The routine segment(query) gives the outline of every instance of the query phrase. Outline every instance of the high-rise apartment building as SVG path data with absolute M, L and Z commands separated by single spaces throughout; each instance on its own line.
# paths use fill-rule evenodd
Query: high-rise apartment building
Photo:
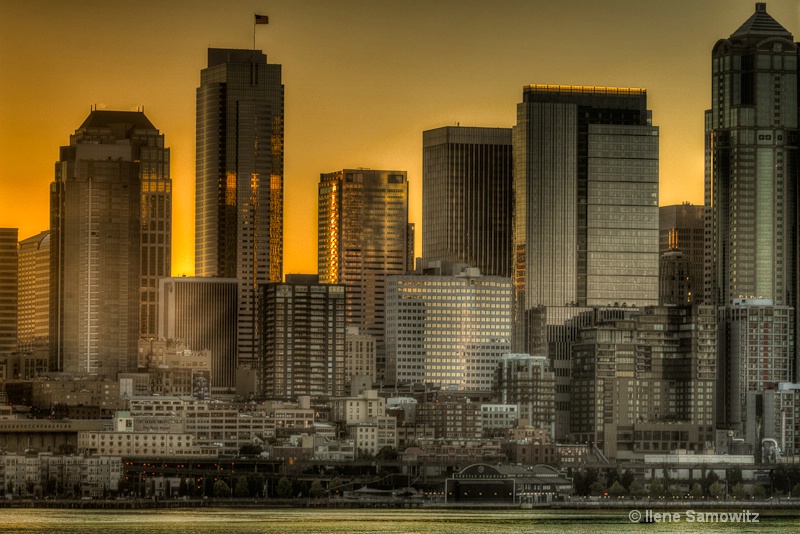
M 758 421 L 747 421 L 747 397 L 749 392 L 760 392 L 777 389 L 779 383 L 795 381 L 795 309 L 789 306 L 774 304 L 770 299 L 735 299 L 730 306 L 720 307 L 718 319 L 720 326 L 717 410 L 719 427 L 743 432 L 747 426 L 757 425 Z
M 50 261 L 50 231 L 45 231 L 19 242 L 19 285 L 18 296 L 19 302 L 18 325 L 18 347 L 20 351 L 30 351 L 38 348 L 47 349 L 49 336 Z
M 670 307 L 648 307 L 626 319 L 606 322 L 582 329 L 577 340 L 572 346 L 573 355 L 571 429 L 575 442 L 596 444 L 606 457 L 620 459 L 641 459 L 644 454 L 685 449 L 701 452 L 714 442 L 714 408 L 716 369 L 716 327 L 715 308 L 708 306 Z
M 510 404 L 514 403 L 519 406 L 519 417 L 527 420 L 532 428 L 546 429 L 548 437 L 552 440 L 555 434 L 555 407 L 554 403 L 555 395 L 555 376 L 550 366 L 547 356 L 523 354 L 505 354 L 501 358 L 496 370 L 496 388 L 499 402 Z
M 110 376 L 136 370 L 137 341 L 141 333 L 154 334 L 157 303 L 156 278 L 169 274 L 170 256 L 170 207 L 169 152 L 164 146 L 164 138 L 142 112 L 94 110 L 70 138 L 70 144 L 61 148 L 55 179 L 51 186 L 51 313 L 50 330 L 51 366 L 62 371 Z
M 196 351 L 210 350 L 211 354 L 211 393 L 220 393 L 232 391 L 236 384 L 236 363 L 238 323 L 237 319 L 238 305 L 237 294 L 239 282 L 235 279 L 227 279 L 208 277 L 174 277 L 160 279 L 159 284 L 159 313 L 158 338 L 166 340 L 181 341 L 187 348 Z
M 385 379 L 385 285 L 387 276 L 404 274 L 411 270 L 408 235 L 408 184 L 406 171 L 358 169 L 345 169 L 334 173 L 321 174 L 318 189 L 318 268 L 320 284 L 344 284 L 347 288 L 347 323 L 374 337 L 376 341 L 376 369 L 378 382 Z
M 509 352 L 511 345 L 513 301 L 511 279 L 506 277 L 483 276 L 477 268 L 445 262 L 434 262 L 435 266 L 424 273 L 389 276 L 386 282 L 386 378 L 389 383 L 422 383 L 435 387 L 471 390 L 491 390 L 495 371 L 502 355 Z
M 709 213 L 708 228 L 710 239 L 706 264 L 706 304 L 730 305 L 733 299 L 744 297 L 771 299 L 775 305 L 797 306 L 798 235 L 797 230 L 798 132 L 798 47 L 791 34 L 766 12 L 766 3 L 755 3 L 755 13 L 727 38 L 718 40 L 712 51 L 712 83 L 711 108 L 705 112 L 706 149 L 705 204 Z
M 422 256 L 424 261 L 447 261 L 467 264 L 480 269 L 483 275 L 511 277 L 511 265 L 512 177 L 513 173 L 511 128 L 451 127 L 423 131 L 423 187 Z
M 18 312 L 18 228 L 0 228 L 0 353 L 9 353 L 17 351 L 18 335 L 17 330 Z
M 661 304 L 685 305 L 702 302 L 703 287 L 705 231 L 704 224 L 705 207 L 684 203 L 679 205 L 663 206 L 659 208 L 659 243 L 660 265 L 659 273 L 660 279 L 659 291 Z
M 287 282 L 261 285 L 263 361 L 261 365 L 260 393 L 266 398 L 292 400 L 302 395 L 316 398 L 345 395 L 346 390 L 345 365 L 346 318 L 345 313 L 346 295 L 345 286 L 340 284 L 320 284 L 317 275 L 287 275 Z
M 258 284 L 282 281 L 284 90 L 281 80 L 281 65 L 267 63 L 267 56 L 260 51 L 210 48 L 208 52 L 208 66 L 201 71 L 201 84 L 197 90 L 196 195 L 196 228 L 195 275 L 239 279 L 238 363 L 247 367 L 258 364 Z

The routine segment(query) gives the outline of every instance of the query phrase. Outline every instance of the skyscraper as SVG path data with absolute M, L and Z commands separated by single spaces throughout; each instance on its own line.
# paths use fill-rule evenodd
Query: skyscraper
M 50 261 L 50 231 L 45 231 L 19 242 L 19 286 L 18 345 L 20 351 L 28 351 L 38 348 L 47 349 L 49 336 Z
M 544 345 L 556 376 L 556 439 L 568 437 L 572 365 L 569 347 L 574 340 L 575 326 L 586 318 L 604 314 L 595 307 L 626 307 L 658 304 L 658 128 L 652 126 L 644 89 L 583 86 L 531 85 L 523 88 L 523 101 L 517 106 L 517 123 L 513 130 L 514 160 L 513 279 L 515 286 L 515 351 L 540 355 Z
M 410 269 L 408 249 L 408 185 L 406 172 L 362 169 L 347 169 L 320 176 L 318 214 L 318 268 L 320 284 L 344 284 L 347 288 L 347 324 L 373 336 L 376 341 L 377 381 L 383 381 L 385 369 L 385 287 L 387 275 L 403 275 Z
M 0 353 L 8 353 L 17 351 L 18 295 L 18 228 L 0 228 Z
M 422 256 L 424 261 L 446 261 L 462 263 L 478 268 L 484 275 L 509 277 L 511 272 L 512 158 L 511 128 L 443 127 L 423 132 L 423 187 Z
M 61 148 L 54 181 L 51 185 L 51 322 L 50 327 L 51 367 L 71 373 L 88 373 L 114 377 L 119 372 L 135 371 L 141 312 L 143 317 L 153 317 L 156 310 L 156 279 L 169 271 L 170 197 L 168 170 L 168 149 L 164 148 L 164 138 L 142 112 L 129 112 L 94 110 L 70 138 L 70 144 Z M 155 332 L 155 319 L 149 320 L 142 331 Z
M 724 307 L 719 316 L 718 406 L 717 421 L 719 427 L 740 431 L 757 422 L 746 421 L 747 411 L 744 406 L 748 393 L 777 388 L 777 381 L 796 376 L 797 348 L 794 338 L 797 330 L 798 238 L 797 224 L 798 194 L 798 47 L 791 34 L 767 13 L 765 3 L 756 3 L 754 14 L 726 39 L 720 39 L 712 49 L 712 102 L 705 114 L 706 148 L 705 196 L 707 236 L 705 274 L 706 303 Z M 740 328 L 731 318 L 749 313 L 758 331 L 758 348 L 752 339 L 746 344 L 742 343 Z M 753 302 L 769 302 L 763 320 Z M 758 351 L 757 361 L 747 352 Z M 782 328 L 777 337 L 770 335 Z M 785 317 L 792 317 L 787 327 Z M 788 356 L 784 352 L 789 341 Z
M 195 258 L 196 275 L 239 279 L 238 362 L 243 365 L 256 366 L 258 361 L 258 284 L 282 281 L 284 90 L 281 80 L 281 65 L 267 64 L 267 56 L 260 51 L 210 48 L 208 52 L 208 66 L 201 71 L 201 83 L 197 91 L 196 241 Z
M 708 229 L 710 233 L 705 284 L 707 304 L 729 305 L 734 298 L 757 297 L 772 300 L 775 305 L 797 306 L 797 271 L 798 89 L 797 46 L 792 35 L 767 13 L 765 3 L 755 3 L 755 13 L 727 39 L 720 39 L 712 49 L 712 104 L 705 114 L 706 150 L 705 204 L 709 214 Z
M 576 305 L 581 306 L 610 305 L 616 302 L 639 305 L 658 304 L 658 128 L 651 125 L 645 89 L 569 86 L 531 85 L 524 88 L 522 103 L 518 105 L 517 124 L 514 128 L 515 192 L 514 250 L 515 256 L 514 275 L 524 307 Z

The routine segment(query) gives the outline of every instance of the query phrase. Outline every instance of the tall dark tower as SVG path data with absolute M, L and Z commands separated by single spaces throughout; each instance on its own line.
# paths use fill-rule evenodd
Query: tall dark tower
M 791 34 L 767 13 L 765 3 L 757 3 L 755 13 L 728 38 L 719 40 L 712 50 L 712 108 L 705 113 L 706 153 L 705 202 L 710 233 L 705 286 L 710 293 L 704 298 L 707 304 L 730 305 L 733 298 L 758 297 L 772 300 L 777 305 L 797 306 L 798 71 L 797 67 L 798 49 Z
M 281 66 L 267 63 L 266 55 L 256 50 L 208 49 L 208 67 L 201 72 L 201 84 L 197 91 L 196 240 L 195 263 L 196 275 L 239 279 L 238 363 L 255 367 L 258 360 L 258 284 L 282 281 L 284 90 L 281 80 Z
M 422 256 L 425 262 L 436 261 L 447 261 L 466 264 L 479 268 L 483 275 L 511 277 L 511 265 L 512 177 L 513 173 L 511 128 L 452 127 L 423 131 L 423 193 Z
M 601 315 L 594 307 L 641 306 L 658 304 L 658 157 L 659 129 L 652 125 L 645 89 L 586 86 L 532 85 L 523 88 L 523 101 L 517 106 L 517 123 L 513 130 L 515 202 L 514 206 L 513 281 L 515 285 L 515 351 L 533 354 L 545 347 L 556 378 L 556 439 L 564 439 L 569 435 L 572 359 L 570 348 L 580 323 Z
M 171 231 L 171 183 L 169 177 L 169 149 L 164 147 L 164 138 L 142 112 L 94 110 L 70 138 L 70 144 L 61 148 L 54 181 L 51 185 L 51 300 L 50 327 L 51 367 L 59 370 L 116 377 L 116 373 L 135 371 L 139 334 L 156 335 L 157 278 L 169 275 Z
M 718 41 L 712 49 L 712 83 L 711 108 L 705 112 L 706 161 L 705 196 L 707 238 L 704 286 L 706 290 L 705 303 L 719 306 L 718 343 L 717 426 L 747 434 L 750 445 L 760 448 L 762 434 L 750 430 L 762 426 L 759 422 L 761 406 L 749 403 L 753 394 L 776 388 L 778 383 L 797 376 L 797 347 L 795 339 L 798 298 L 798 115 L 798 47 L 791 34 L 768 14 L 765 3 L 756 3 L 754 14 L 729 37 Z

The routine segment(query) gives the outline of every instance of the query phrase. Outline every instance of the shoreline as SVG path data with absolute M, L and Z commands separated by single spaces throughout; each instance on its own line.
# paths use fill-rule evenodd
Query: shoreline
M 398 500 L 374 500 L 366 501 L 338 499 L 147 499 L 91 500 L 59 499 L 16 499 L 12 500 L 0 500 L 0 509 L 64 509 L 89 510 L 199 509 L 343 509 L 362 508 L 436 510 L 441 511 L 480 511 L 495 510 L 547 512 L 562 511 L 576 511 L 609 514 L 632 510 L 675 511 L 699 509 L 723 511 L 741 510 L 757 512 L 764 516 L 800 516 L 800 500 L 738 501 L 697 501 L 687 500 L 665 501 L 632 500 L 610 501 L 606 500 L 588 501 L 574 501 L 530 504 L 492 503 L 451 503 Z

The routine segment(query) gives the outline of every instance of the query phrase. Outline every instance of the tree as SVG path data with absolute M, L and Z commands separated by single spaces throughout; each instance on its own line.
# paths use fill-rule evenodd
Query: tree
M 664 480 L 657 478 L 653 478 L 650 483 L 648 487 L 650 495 L 656 497 L 663 497 L 666 490 Z
M 216 481 L 213 487 L 213 493 L 215 497 L 223 498 L 227 498 L 231 496 L 231 490 L 227 483 L 221 479 Z
M 709 496 L 716 499 L 723 497 L 725 493 L 725 489 L 723 485 L 718 481 L 714 481 L 710 486 L 708 492 Z
M 189 491 L 189 489 L 187 481 L 185 478 L 181 478 L 178 489 L 178 494 L 182 497 L 188 495 Z
M 375 456 L 376 459 L 381 460 L 396 460 L 399 455 L 396 449 L 388 445 L 381 448 Z
M 731 494 L 734 498 L 739 499 L 743 499 L 747 498 L 747 493 L 742 483 L 740 482 L 733 486 L 731 490 Z
M 608 494 L 614 497 L 619 497 L 627 494 L 628 490 L 621 484 L 619 480 L 616 480 L 613 484 L 608 490 Z
M 310 495 L 314 498 L 318 498 L 322 497 L 325 493 L 325 489 L 322 484 L 322 483 L 319 479 L 315 479 L 312 483 L 310 489 Z
M 255 444 L 245 444 L 240 447 L 239 452 L 239 456 L 258 456 L 263 450 L 262 446 Z
M 234 496 L 238 498 L 244 498 L 249 497 L 250 493 L 247 478 L 243 476 L 238 478 L 234 490 Z
M 798 483 L 792 488 L 791 495 L 793 497 L 800 497 L 800 483 Z
M 277 494 L 279 498 L 288 498 L 292 496 L 292 485 L 290 480 L 286 477 L 282 477 L 279 481 L 277 487 Z
M 757 499 L 762 500 L 766 497 L 766 488 L 761 484 L 755 484 L 753 488 L 753 497 Z
M 590 486 L 589 490 L 591 495 L 602 495 L 605 491 L 605 485 L 598 481 L 594 481 Z
M 633 497 L 640 497 L 646 494 L 646 490 L 637 480 L 633 480 L 629 487 L 629 494 Z
M 328 491 L 333 493 L 334 496 L 340 494 L 340 486 L 342 486 L 342 481 L 339 477 L 335 477 L 331 479 L 328 485 Z
M 704 492 L 702 487 L 700 483 L 695 483 L 692 487 L 690 493 L 693 498 L 698 499 L 704 496 Z
M 619 476 L 619 480 L 622 485 L 623 486 L 630 489 L 631 485 L 634 481 L 635 478 L 633 473 L 630 471 L 625 471 Z

